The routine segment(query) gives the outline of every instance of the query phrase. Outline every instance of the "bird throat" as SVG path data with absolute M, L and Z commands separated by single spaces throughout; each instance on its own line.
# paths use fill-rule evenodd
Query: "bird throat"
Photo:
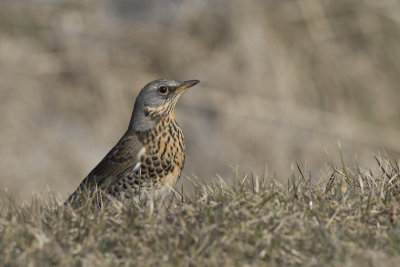
M 140 103 L 136 108 L 136 103 L 132 116 L 129 129 L 133 130 L 136 132 L 147 131 L 157 126 L 160 122 L 165 121 L 163 122 L 170 121 L 175 121 L 175 107 L 178 97 L 173 98 L 169 99 L 162 105 L 155 107 L 147 106 L 147 107 Z

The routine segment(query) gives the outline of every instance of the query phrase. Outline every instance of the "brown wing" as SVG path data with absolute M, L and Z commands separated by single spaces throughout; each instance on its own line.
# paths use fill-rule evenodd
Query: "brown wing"
M 96 188 L 103 189 L 110 185 L 114 184 L 118 179 L 118 175 L 120 174 L 129 168 L 135 167 L 138 162 L 138 155 L 143 147 L 142 143 L 138 139 L 136 134 L 131 132 L 126 132 L 119 141 L 107 154 L 102 160 L 88 175 L 81 183 L 75 192 L 70 196 L 66 202 L 67 204 L 76 200 L 80 192 L 93 192 Z

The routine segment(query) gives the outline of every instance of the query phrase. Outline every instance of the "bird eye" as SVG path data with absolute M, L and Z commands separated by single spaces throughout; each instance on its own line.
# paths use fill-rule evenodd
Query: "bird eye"
M 165 86 L 161 86 L 158 88 L 158 92 L 161 94 L 166 94 L 168 92 L 168 88 Z

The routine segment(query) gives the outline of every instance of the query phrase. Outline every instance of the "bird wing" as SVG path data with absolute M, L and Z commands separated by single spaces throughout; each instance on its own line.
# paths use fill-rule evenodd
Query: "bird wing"
M 71 202 L 78 198 L 81 192 L 92 192 L 97 188 L 102 189 L 102 190 L 118 181 L 118 175 L 122 173 L 129 168 L 135 168 L 139 166 L 139 160 L 140 156 L 143 152 L 144 147 L 138 139 L 137 134 L 127 131 L 119 141 L 107 154 L 100 162 L 88 175 L 81 183 L 77 189 L 69 198 L 66 202 L 67 203 Z

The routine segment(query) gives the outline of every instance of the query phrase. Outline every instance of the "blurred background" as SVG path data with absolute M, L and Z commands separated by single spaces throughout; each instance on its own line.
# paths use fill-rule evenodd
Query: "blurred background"
M 395 0 L 351 0 L 347 1 L 325 0 L 248 0 L 194 1 L 172 0 L 168 1 L 88 0 L 1 0 L 0 8 L 0 196 L 5 196 L 4 188 L 21 199 L 28 199 L 35 193 L 50 189 L 59 193 L 64 200 L 119 139 L 127 128 L 135 98 L 142 87 L 150 81 L 158 78 L 199 79 L 201 83 L 187 92 L 180 100 L 177 107 L 177 117 L 186 137 L 187 156 L 184 174 L 206 180 L 218 174 L 229 180 L 236 165 L 243 172 L 268 173 L 284 180 L 289 177 L 294 161 L 310 170 L 315 177 L 326 168 L 327 162 L 339 162 L 338 139 L 340 141 L 346 163 L 355 165 L 355 157 L 366 168 L 374 163 L 373 154 L 385 151 L 397 160 L 400 149 L 400 3 Z M 186 187 L 186 178 L 180 180 Z

